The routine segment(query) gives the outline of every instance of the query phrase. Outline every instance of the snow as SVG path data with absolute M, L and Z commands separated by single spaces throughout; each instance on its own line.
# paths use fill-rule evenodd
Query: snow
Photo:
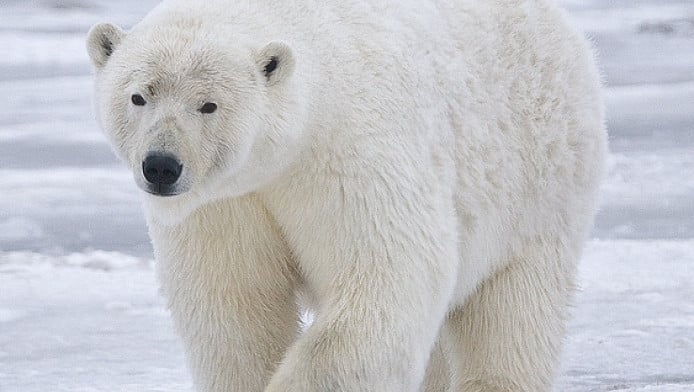
M 151 260 L 115 252 L 88 251 L 58 256 L 29 252 L 9 252 L 0 257 L 0 392 L 90 391 L 190 391 L 191 387 L 184 366 L 180 346 L 173 332 L 154 279 Z
M 694 390 L 694 304 L 691 300 L 694 296 L 694 240 L 594 240 L 589 243 L 580 268 L 581 291 L 574 311 L 567 348 L 564 354 L 564 373 L 557 391 L 603 391 L 620 390 L 631 391 L 652 390 L 665 391 Z M 672 384 L 686 389 L 672 389 L 666 384 Z
M 129 27 L 155 4 L 156 0 L 3 0 L 0 4 L 0 168 L 0 392 L 89 391 L 192 391 L 179 340 L 175 336 L 154 276 L 151 249 L 139 204 L 140 195 L 129 174 L 116 159 L 93 119 L 90 72 L 83 39 L 90 25 L 106 19 Z M 694 392 L 694 115 L 694 2 L 687 0 L 563 0 L 573 21 L 593 38 L 605 76 L 612 152 L 596 225 L 580 266 L 581 291 L 577 294 L 556 391 Z

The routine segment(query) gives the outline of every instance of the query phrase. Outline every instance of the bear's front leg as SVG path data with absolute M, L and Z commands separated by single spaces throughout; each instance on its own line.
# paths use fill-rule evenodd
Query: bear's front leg
M 298 314 L 293 293 L 296 280 L 291 266 L 286 246 L 262 205 L 251 196 L 237 199 L 225 200 L 204 206 L 176 226 L 168 227 L 157 225 L 156 221 L 150 218 L 150 229 L 158 262 L 158 271 L 164 294 L 167 298 L 176 330 L 181 336 L 197 390 L 201 392 L 253 392 L 263 391 L 289 345 L 296 337 L 298 329 Z
M 413 188 L 409 178 L 386 183 L 384 174 L 361 178 L 333 177 L 314 179 L 317 186 L 305 189 L 302 196 L 284 194 L 268 205 L 287 233 L 309 287 L 317 297 L 318 307 L 313 325 L 291 348 L 265 392 L 323 392 L 330 391 L 353 392 L 413 392 L 419 390 L 429 358 L 452 295 L 457 269 L 457 232 L 450 194 L 423 181 Z

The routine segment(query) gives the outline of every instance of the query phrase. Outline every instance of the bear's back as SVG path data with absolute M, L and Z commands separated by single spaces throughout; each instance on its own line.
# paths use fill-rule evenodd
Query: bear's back
M 338 145 L 353 149 L 358 136 L 368 135 L 374 145 L 377 137 L 399 137 L 398 143 L 412 143 L 424 149 L 450 145 L 457 165 L 460 209 L 498 216 L 498 227 L 518 227 L 524 217 L 510 213 L 500 217 L 501 211 L 526 211 L 528 202 L 540 207 L 567 201 L 567 193 L 581 193 L 582 185 L 595 183 L 600 176 L 606 141 L 598 79 L 586 41 L 568 26 L 563 14 L 551 0 L 441 0 L 401 1 L 396 0 L 296 1 L 167 0 L 150 13 L 138 28 L 178 25 L 214 31 L 229 36 L 230 45 L 261 45 L 274 40 L 285 41 L 294 49 L 297 60 L 296 77 L 306 81 L 310 113 L 319 113 L 318 118 L 309 119 L 309 127 L 321 128 L 314 135 L 333 156 Z M 399 132 L 385 136 L 373 131 L 381 118 Z

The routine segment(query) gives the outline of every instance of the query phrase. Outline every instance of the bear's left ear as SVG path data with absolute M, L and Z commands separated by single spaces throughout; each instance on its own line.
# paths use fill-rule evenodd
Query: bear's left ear
M 89 56 L 94 66 L 98 69 L 102 68 L 107 62 L 111 55 L 119 44 L 120 44 L 125 34 L 119 27 L 109 23 L 99 23 L 91 28 L 88 34 L 87 43 L 87 48 Z
M 281 82 L 290 77 L 294 70 L 295 66 L 295 61 L 292 49 L 287 44 L 280 42 L 271 42 L 261 49 L 255 54 L 255 61 L 261 73 L 266 78 L 266 85 L 270 86 Z

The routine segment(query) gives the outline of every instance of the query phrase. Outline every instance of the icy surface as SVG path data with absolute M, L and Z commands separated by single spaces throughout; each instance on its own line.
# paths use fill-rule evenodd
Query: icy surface
M 157 2 L 152 0 L 4 0 L 0 2 L 0 208 L 0 392 L 89 391 L 192 391 L 179 343 L 175 337 L 152 271 L 151 251 L 139 203 L 139 194 L 128 172 L 121 167 L 94 122 L 91 104 L 91 77 L 83 39 L 91 24 L 105 19 L 129 27 Z M 564 0 L 573 21 L 593 38 L 605 75 L 612 154 L 600 214 L 580 268 L 581 291 L 578 295 L 556 391 L 694 392 L 694 2 L 688 0 Z

